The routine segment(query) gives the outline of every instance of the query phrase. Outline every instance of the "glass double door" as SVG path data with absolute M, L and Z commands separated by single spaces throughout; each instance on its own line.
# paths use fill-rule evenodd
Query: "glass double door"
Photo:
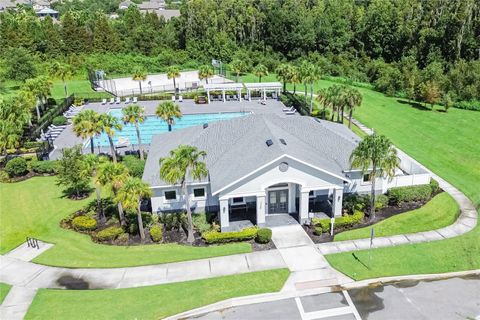
M 272 190 L 268 191 L 268 213 L 270 214 L 281 213 L 288 213 L 288 189 L 283 189 L 285 190 Z

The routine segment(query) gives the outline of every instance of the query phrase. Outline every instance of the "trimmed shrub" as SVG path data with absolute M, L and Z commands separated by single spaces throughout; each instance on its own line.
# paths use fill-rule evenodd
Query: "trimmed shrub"
M 399 205 L 405 202 L 416 201 L 425 201 L 431 198 L 432 192 L 432 188 L 429 183 L 425 185 L 411 186 L 401 187 L 397 187 L 389 189 L 388 194 L 389 199 L 391 203 L 395 205 Z
M 361 211 L 357 211 L 352 215 L 348 215 L 336 218 L 334 224 L 334 230 L 352 227 L 362 221 L 364 217 L 364 213 Z M 313 218 L 312 221 L 315 227 L 315 234 L 319 235 L 323 232 L 330 232 L 330 218 Z
M 255 241 L 262 244 L 265 244 L 270 242 L 272 237 L 272 230 L 268 228 L 261 228 L 259 229 L 258 229 Z
M 187 217 L 185 213 L 183 212 L 179 212 L 175 213 L 169 213 L 161 214 L 159 219 L 162 224 L 164 225 L 166 230 L 180 230 L 182 227 L 185 228 L 187 227 Z
M 158 242 L 162 241 L 163 237 L 162 225 L 155 225 L 150 228 L 150 234 L 152 241 L 157 242 Z
M 53 125 L 58 126 L 66 125 L 67 123 L 67 118 L 65 116 L 61 115 L 54 118 L 53 117 L 52 123 Z
M 127 155 L 123 157 L 122 162 L 127 168 L 128 169 L 130 174 L 134 177 L 142 178 L 145 165 L 145 162 L 133 155 Z
M 12 177 L 22 176 L 28 172 L 28 169 L 27 162 L 24 158 L 20 157 L 17 157 L 7 162 L 5 169 L 5 170 L 11 178 Z
M 460 102 L 455 102 L 453 105 L 454 108 L 463 109 L 465 110 L 480 111 L 480 101 L 458 101 Z
M 434 180 L 436 179 L 431 179 L 430 184 L 430 186 L 432 190 L 432 194 L 435 194 L 439 192 L 440 191 L 440 187 L 438 181 Z
M 257 227 L 250 227 L 236 232 L 220 232 L 212 230 L 213 231 L 207 231 L 202 233 L 202 237 L 205 241 L 205 242 L 210 244 L 217 243 L 222 243 L 242 241 L 251 240 L 255 238 L 257 234 Z
M 370 199 L 369 195 L 359 195 L 358 193 L 354 193 L 352 194 L 346 195 L 344 199 L 343 200 L 343 211 L 345 211 L 349 214 L 353 214 L 355 211 L 360 210 L 358 211 L 363 211 L 369 207 Z
M 11 181 L 9 176 L 8 173 L 2 170 L 0 170 L 0 182 L 5 183 L 7 183 Z
M 199 230 L 200 234 L 201 233 L 208 231 L 212 228 L 211 224 L 208 222 L 207 215 L 206 213 L 196 213 L 198 214 L 193 214 L 192 217 L 194 227 Z
M 112 226 L 107 228 L 100 231 L 96 234 L 96 239 L 100 241 L 111 241 L 116 239 L 120 234 L 124 233 L 123 228 L 119 227 Z
M 127 245 L 129 241 L 129 234 L 127 233 L 122 233 L 116 238 L 115 243 L 121 245 Z
M 28 141 L 23 143 L 23 147 L 29 149 L 35 148 L 39 148 L 45 145 L 46 144 L 45 142 L 33 141 Z
M 377 196 L 376 195 L 376 200 L 375 207 L 376 209 L 380 209 L 386 207 L 388 205 L 389 201 L 389 197 L 383 194 L 382 194 Z
M 47 160 L 45 161 L 32 161 L 30 165 L 31 169 L 36 173 L 43 174 L 52 174 L 56 173 L 57 169 L 58 162 L 56 161 Z
M 96 229 L 97 227 L 97 223 L 95 219 L 91 217 L 87 216 L 76 216 L 72 221 L 72 226 L 75 230 L 80 231 L 92 231 Z

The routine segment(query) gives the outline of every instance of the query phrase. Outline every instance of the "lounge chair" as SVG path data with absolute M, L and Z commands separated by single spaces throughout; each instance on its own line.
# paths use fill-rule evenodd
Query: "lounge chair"
M 183 102 L 183 97 L 180 95 L 178 100 L 179 102 Z
M 287 115 L 292 115 L 296 113 L 296 110 L 295 109 L 291 111 L 283 112 Z
M 176 101 L 176 98 L 174 94 L 171 98 L 171 101 L 174 102 Z
M 124 104 L 129 104 L 130 102 L 130 97 L 126 97 L 124 102 L 126 103 Z
M 120 104 L 121 100 L 121 98 L 120 97 L 116 97 L 115 102 L 117 103 L 115 104 Z
M 290 112 L 294 110 L 295 110 L 294 106 L 292 106 L 289 108 L 286 107 L 282 108 L 283 113 L 284 112 Z
M 114 104 L 115 102 L 115 98 L 111 97 L 113 98 L 110 98 L 110 104 Z
M 133 98 L 133 103 L 137 103 L 138 101 L 138 99 L 135 95 Z
M 103 104 L 101 105 L 105 105 L 107 103 L 107 99 L 105 98 L 103 98 L 101 103 Z

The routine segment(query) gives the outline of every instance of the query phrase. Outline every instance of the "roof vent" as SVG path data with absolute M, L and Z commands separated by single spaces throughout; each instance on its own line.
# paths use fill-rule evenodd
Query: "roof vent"
M 203 129 L 206 129 L 208 127 L 208 123 L 204 123 L 203 125 Z
M 267 139 L 269 140 L 266 140 L 266 144 L 269 148 L 272 144 L 273 146 L 273 141 L 271 139 Z
M 283 145 L 287 145 L 286 141 L 282 138 L 279 139 L 279 140 Z

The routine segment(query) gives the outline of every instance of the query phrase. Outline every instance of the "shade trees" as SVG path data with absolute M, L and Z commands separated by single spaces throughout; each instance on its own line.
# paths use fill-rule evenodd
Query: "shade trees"
M 117 194 L 114 200 L 121 203 L 124 208 L 136 211 L 137 213 L 137 217 L 139 232 L 142 241 L 146 240 L 145 239 L 145 234 L 141 212 L 140 205 L 143 198 L 152 197 L 152 192 L 149 185 L 138 178 L 133 177 L 129 177 L 124 181 L 123 186 L 119 189 Z
M 259 81 L 260 83 L 262 79 L 262 77 L 268 76 L 268 69 L 265 65 L 261 64 L 259 64 L 254 68 L 253 72 L 255 76 L 256 75 L 258 77 Z
M 286 86 L 288 79 L 289 81 L 290 69 L 291 68 L 290 64 L 286 63 L 281 63 L 283 64 L 278 65 L 276 69 L 275 70 L 277 79 L 283 83 L 283 91 L 285 94 L 286 90 Z
M 238 82 L 239 78 L 240 75 L 245 72 L 247 67 L 244 61 L 243 61 L 239 59 L 234 59 L 230 64 L 230 66 L 232 70 L 236 76 L 236 82 Z
M 94 137 L 98 135 L 102 132 L 102 127 L 100 123 L 100 115 L 92 110 L 88 109 L 86 110 L 82 110 L 79 114 L 74 117 L 72 121 L 73 125 L 73 130 L 77 137 L 84 139 L 90 139 L 90 143 L 91 153 L 94 154 Z
M 139 85 L 140 94 L 142 94 L 142 81 L 145 81 L 147 78 L 147 72 L 141 67 L 136 67 L 133 72 L 132 79 L 132 80 L 137 81 L 138 81 Z
M 103 133 L 107 134 L 108 139 L 112 155 L 113 162 L 116 163 L 117 159 L 115 147 L 113 141 L 113 137 L 115 134 L 117 130 L 121 130 L 122 129 L 122 125 L 116 117 L 110 114 L 104 114 L 100 115 L 99 120 L 100 126 Z
M 34 98 L 30 95 L 18 95 L 4 98 L 0 98 L 0 154 L 2 154 L 6 149 L 18 147 L 22 136 L 24 127 L 31 119 L 31 115 L 30 106 L 35 103 Z
M 140 155 L 141 160 L 144 160 L 144 156 L 142 144 L 141 139 L 139 124 L 143 123 L 145 120 L 145 112 L 144 108 L 137 104 L 130 104 L 130 105 L 122 109 L 123 117 L 124 124 L 129 123 L 134 124 L 136 131 Z
M 208 65 L 203 65 L 199 68 L 198 73 L 199 79 L 201 80 L 205 79 L 207 84 L 208 84 L 208 79 L 212 78 L 214 74 L 214 71 L 212 67 Z
M 360 106 L 362 102 L 363 97 L 359 90 L 355 88 L 350 87 L 346 87 L 343 91 L 344 98 L 343 99 L 349 112 L 349 122 L 348 127 L 351 128 L 351 126 L 353 114 L 354 109 Z
M 420 89 L 421 99 L 426 103 L 430 104 L 431 106 L 431 110 L 435 109 L 434 108 L 434 104 L 438 103 L 441 97 L 442 96 L 440 87 L 438 85 L 435 81 L 430 81 L 430 80 L 425 82 L 420 85 Z
M 35 105 L 36 109 L 38 121 L 40 121 L 41 116 L 39 106 L 40 104 L 44 109 L 44 104 L 46 99 L 51 93 L 52 82 L 45 76 L 41 76 L 31 79 L 27 79 L 24 84 L 22 90 L 31 92 L 38 99 L 38 103 Z
M 52 77 L 57 77 L 61 79 L 63 83 L 65 96 L 66 98 L 68 96 L 66 80 L 71 78 L 73 74 L 73 70 L 71 66 L 72 65 L 67 64 L 56 61 L 51 64 L 49 68 L 49 72 Z
M 85 161 L 85 158 L 81 151 L 81 147 L 78 145 L 71 148 L 66 148 L 62 150 L 62 158 L 59 160 L 57 170 L 57 184 L 65 186 L 68 194 L 76 196 L 77 199 L 82 197 L 82 193 L 88 190 L 90 181 L 90 174 L 87 169 L 87 165 Z
M 203 151 L 199 151 L 196 147 L 185 145 L 180 145 L 178 148 L 171 151 L 169 156 L 160 160 L 160 177 L 165 181 L 173 185 L 177 184 L 181 184 L 182 196 L 185 200 L 188 223 L 188 236 L 187 240 L 190 244 L 194 241 L 192 216 L 187 188 L 187 179 L 190 178 L 194 181 L 202 179 L 208 175 L 206 164 L 202 160 L 207 154 Z
M 174 124 L 174 120 L 176 119 L 180 119 L 182 117 L 182 113 L 179 106 L 175 103 L 171 101 L 167 101 L 159 104 L 156 109 L 155 113 L 157 116 L 168 124 L 168 131 L 172 131 L 172 125 Z
M 395 170 L 399 163 L 396 149 L 387 137 L 382 135 L 378 135 L 375 133 L 366 137 L 365 137 L 353 151 L 350 157 L 351 167 L 354 168 L 360 169 L 363 175 L 369 174 L 369 179 L 371 183 L 370 208 L 370 219 L 375 220 L 375 205 L 376 201 L 375 192 L 376 178 L 393 177 L 395 174 Z

